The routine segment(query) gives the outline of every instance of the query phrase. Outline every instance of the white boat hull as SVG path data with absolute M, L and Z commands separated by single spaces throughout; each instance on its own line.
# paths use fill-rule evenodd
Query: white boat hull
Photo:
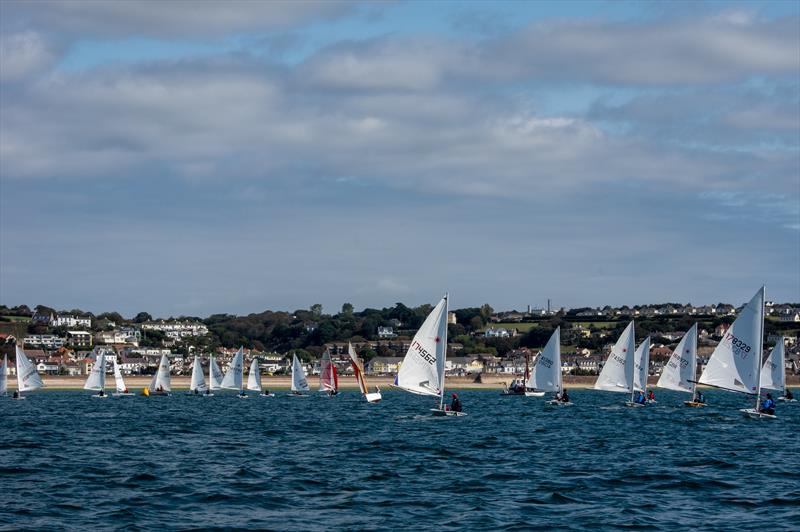
M 638 408 L 646 406 L 646 405 L 643 404 L 630 401 L 627 401 L 624 403 L 626 407 Z
M 566 402 L 555 400 L 551 400 L 546 402 L 546 404 L 554 406 L 559 406 L 563 407 L 574 406 L 574 403 L 570 402 Z
M 311 396 L 307 394 L 293 393 L 288 393 L 287 396 L 290 397 L 294 397 L 298 398 L 302 397 L 303 398 L 307 398 Z
M 370 403 L 376 403 L 381 401 L 382 397 L 381 393 L 369 393 L 365 394 L 365 399 Z
M 544 391 L 525 391 L 524 393 L 525 397 L 544 397 L 545 393 Z
M 434 416 L 441 417 L 460 417 L 468 415 L 463 412 L 458 412 L 450 410 L 444 410 L 436 408 L 429 409 Z
M 262 397 L 275 397 L 275 394 L 273 393 L 262 393 L 258 395 Z
M 108 396 L 109 395 L 103 394 L 104 395 L 97 394 L 95 394 L 90 397 L 95 398 L 107 398 Z
M 797 402 L 797 399 L 791 398 L 793 399 L 788 399 L 784 397 L 779 397 L 778 399 L 779 401 L 788 402 Z
M 777 416 L 757 411 L 756 409 L 751 408 L 749 409 L 740 409 L 744 416 L 754 419 L 777 419 Z
M 122 397 L 135 396 L 135 394 L 134 393 L 126 392 L 116 392 L 111 395 L 114 397 Z

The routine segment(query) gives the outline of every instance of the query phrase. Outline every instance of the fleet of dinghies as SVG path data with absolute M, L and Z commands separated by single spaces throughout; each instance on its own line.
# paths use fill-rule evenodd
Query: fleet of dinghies
M 691 407 L 708 406 L 697 391 L 697 384 L 755 396 L 755 407 L 740 410 L 745 416 L 760 419 L 775 419 L 774 408 L 760 408 L 761 389 L 783 392 L 780 400 L 796 402 L 786 391 L 784 338 L 780 337 L 762 365 L 759 346 L 763 346 L 765 290 L 763 286 L 743 309 L 714 350 L 700 377 L 696 379 L 698 327 L 694 324 L 680 340 L 663 369 L 656 387 L 688 393 L 690 398 L 683 403 Z M 455 394 L 452 408 L 445 404 L 445 371 L 447 336 L 448 296 L 444 295 L 426 318 L 414 337 L 395 378 L 394 387 L 413 394 L 437 398 L 439 403 L 429 410 L 434 416 L 455 417 L 465 415 Z M 651 338 L 647 338 L 636 348 L 635 325 L 632 320 L 616 341 L 594 385 L 595 390 L 631 394 L 624 404 L 631 407 L 645 407 Z M 550 391 L 555 396 L 545 404 L 556 406 L 573 406 L 564 387 L 561 366 L 560 328 L 558 327 L 534 362 L 529 374 L 526 359 L 525 395 L 539 397 Z M 222 389 L 237 390 L 239 397 L 246 398 L 244 378 L 244 351 L 240 346 L 224 376 L 212 355 L 209 359 L 209 384 L 205 382 L 200 357 L 194 356 L 190 384 L 190 395 L 213 396 L 212 391 Z M 16 345 L 17 390 L 14 399 L 24 399 L 23 393 L 43 387 L 42 379 L 22 349 Z M 105 398 L 107 358 L 102 352 L 97 357 L 84 385 L 85 390 L 97 391 L 93 398 Z M 368 403 L 376 403 L 382 400 L 380 389 L 370 392 L 364 374 L 364 364 L 348 342 L 348 354 L 360 392 Z M 169 395 L 171 391 L 170 368 L 167 356 L 162 355 L 158 368 L 143 395 Z M 329 352 L 325 351 L 320 364 L 320 392 L 336 396 L 339 387 L 337 370 Z M 310 389 L 305 369 L 293 353 L 290 397 L 309 397 Z M 254 359 L 250 365 L 246 388 L 268 398 L 275 395 L 263 389 L 258 361 Z M 116 397 L 133 396 L 125 385 L 119 365 L 113 356 Z M 0 395 L 7 395 L 8 360 L 4 355 L 0 372 Z

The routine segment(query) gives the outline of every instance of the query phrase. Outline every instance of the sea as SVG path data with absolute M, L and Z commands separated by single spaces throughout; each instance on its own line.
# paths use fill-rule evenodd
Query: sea
M 752 405 L 750 397 L 714 390 L 706 392 L 711 406 L 699 410 L 682 406 L 687 394 L 657 392 L 658 403 L 634 410 L 623 405 L 626 395 L 576 389 L 571 392 L 575 407 L 547 407 L 541 398 L 501 397 L 498 391 L 459 391 L 467 417 L 447 418 L 430 416 L 433 399 L 385 390 L 383 402 L 368 405 L 355 390 L 334 396 L 288 397 L 285 390 L 270 398 L 253 396 L 243 401 L 233 391 L 205 398 L 174 391 L 172 396 L 95 399 L 81 391 L 36 391 L 20 402 L 0 397 L 0 530 L 515 530 L 800 530 L 800 403 L 778 405 L 778 420 L 746 420 L 737 409 Z

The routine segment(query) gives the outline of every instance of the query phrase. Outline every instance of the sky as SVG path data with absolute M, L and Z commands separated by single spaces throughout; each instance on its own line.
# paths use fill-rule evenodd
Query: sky
M 769 300 L 800 301 L 800 4 L 796 2 L 539 2 L 161 1 L 66 1 L 0 2 L 0 303 L 166 316 L 292 310 L 320 303 L 331 313 L 348 301 L 357 308 L 434 303 L 447 291 L 453 308 L 490 304 L 495 308 L 572 307 L 673 302 L 744 304 L 765 283 Z

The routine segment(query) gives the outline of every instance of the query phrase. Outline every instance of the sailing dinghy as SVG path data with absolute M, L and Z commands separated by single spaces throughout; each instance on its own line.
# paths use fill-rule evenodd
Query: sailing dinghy
M 7 370 L 8 366 L 7 359 L 7 355 L 4 355 L 3 360 L 2 366 L 0 366 L 0 396 L 7 396 L 7 376 L 8 372 Z
M 293 353 L 292 372 L 291 392 L 287 395 L 291 397 L 309 397 L 307 393 L 310 389 L 307 380 L 305 370 L 297 357 L 296 353 Z
M 20 400 L 25 399 L 21 392 L 28 391 L 32 391 L 43 387 L 44 385 L 40 375 L 38 373 L 35 366 L 27 357 L 22 349 L 17 345 L 15 346 L 16 354 L 16 367 L 18 386 L 17 392 L 13 398 Z
M 106 376 L 106 359 L 105 354 L 99 354 L 96 358 L 95 362 L 84 385 L 84 389 L 89 390 L 97 391 L 100 393 L 90 396 L 93 398 L 106 398 L 105 390 L 104 392 Z
M 785 396 L 785 352 L 784 339 L 781 335 L 777 341 L 769 356 L 765 361 L 761 371 L 761 384 L 762 389 L 768 389 L 778 391 L 784 394 L 777 399 L 788 402 L 796 402 L 796 398 L 788 399 Z
M 170 367 L 169 360 L 166 354 L 162 354 L 157 371 L 154 375 L 148 388 L 143 389 L 143 394 L 147 396 L 154 395 L 169 396 L 171 389 Z
M 620 336 L 612 348 L 607 360 L 602 369 L 593 389 L 621 393 L 631 393 L 631 400 L 624 404 L 636 407 L 645 406 L 632 401 L 633 395 L 635 341 L 634 322 L 631 321 Z
M 530 377 L 526 383 L 526 388 L 540 391 L 543 396 L 547 392 L 552 392 L 556 394 L 556 398 L 547 402 L 546 404 L 557 406 L 572 406 L 573 402 L 563 401 L 560 398 L 563 391 L 563 382 L 561 368 L 560 339 L 560 327 L 557 327 L 551 336 L 543 350 L 538 356 L 534 362 Z
M 683 402 L 688 407 L 703 407 L 708 405 L 704 402 L 696 401 L 697 340 L 697 324 L 694 324 L 686 333 L 675 348 L 663 370 L 656 385 L 657 387 L 676 391 L 690 393 L 690 400 Z
M 116 391 L 112 395 L 116 397 L 129 396 L 134 396 L 134 394 L 130 392 L 124 382 L 120 367 L 117 361 L 116 355 L 112 358 L 113 364 L 113 369 L 115 380 L 115 387 Z
M 759 405 L 761 390 L 761 356 L 763 343 L 765 287 L 762 287 L 752 298 L 729 328 L 713 352 L 700 378 L 699 383 L 727 390 L 755 396 L 755 408 L 739 409 L 747 417 L 758 419 L 776 419 L 775 415 L 760 411 Z
M 368 403 L 376 403 L 382 400 L 380 389 L 376 387 L 376 392 L 370 393 L 364 376 L 364 367 L 363 363 L 356 353 L 351 343 L 348 341 L 348 353 L 350 357 L 355 376 L 362 394 Z
M 251 363 L 248 376 L 247 389 L 251 391 L 257 391 L 262 397 L 274 397 L 274 394 L 267 392 L 265 393 L 262 388 L 260 369 L 258 359 L 254 358 Z
M 333 396 L 338 394 L 338 377 L 336 367 L 332 362 L 329 350 L 326 349 L 321 360 L 320 369 L 320 385 L 319 392 L 323 393 L 329 396 Z
M 238 396 L 243 399 L 248 397 L 244 391 L 243 348 L 241 346 L 234 356 L 221 384 L 221 388 L 228 389 L 238 390 L 239 392 Z
M 634 392 L 640 391 L 642 394 L 646 394 L 647 382 L 649 370 L 650 338 L 648 335 L 635 352 L 634 359 L 634 380 L 630 403 L 634 403 Z M 656 401 L 646 400 L 647 403 L 653 403 Z M 639 406 L 643 405 L 635 403 Z M 632 404 L 627 405 L 632 407 Z
M 213 391 L 216 390 L 222 389 L 223 374 L 212 353 L 209 357 L 209 388 L 204 395 L 208 397 L 214 396 Z
M 435 416 L 466 416 L 466 413 L 449 410 L 444 406 L 445 378 L 445 366 L 447 337 L 448 295 L 445 295 L 428 316 L 414 337 L 396 377 L 395 386 L 411 393 L 439 398 L 439 407 L 430 409 Z
M 208 391 L 208 388 L 205 382 L 204 375 L 201 362 L 200 357 L 196 355 L 193 362 L 190 384 L 189 391 L 191 392 L 187 395 L 199 395 Z

